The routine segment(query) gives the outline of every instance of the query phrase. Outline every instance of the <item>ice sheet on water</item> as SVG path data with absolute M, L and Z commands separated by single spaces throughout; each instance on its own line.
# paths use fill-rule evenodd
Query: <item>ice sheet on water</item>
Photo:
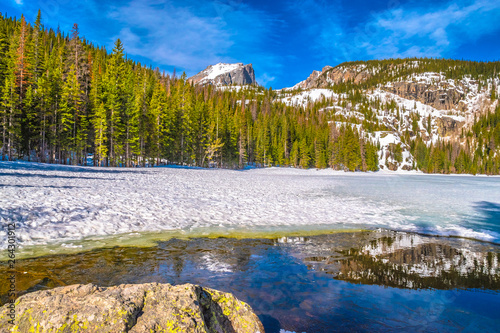
M 270 227 L 275 229 L 301 228 L 308 230 L 319 226 L 323 229 L 370 228 L 384 228 L 398 230 L 471 237 L 500 243 L 498 220 L 500 208 L 500 178 L 463 176 L 435 176 L 412 174 L 368 173 L 346 173 L 329 170 L 304 170 L 285 168 L 251 169 L 243 171 L 167 168 L 133 169 L 104 169 L 7 162 L 0 162 L 0 216 L 2 220 L 1 247 L 6 248 L 6 222 L 16 221 L 18 229 L 17 233 L 20 245 L 33 245 L 57 242 L 76 247 L 71 241 L 91 236 L 103 236 L 129 233 L 171 230 L 184 230 L 188 235 L 191 230 L 202 228 L 243 228 L 260 231 Z

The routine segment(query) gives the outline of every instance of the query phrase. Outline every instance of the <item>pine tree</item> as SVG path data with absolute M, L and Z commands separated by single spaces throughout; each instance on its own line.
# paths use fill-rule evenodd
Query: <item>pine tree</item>
M 64 149 L 68 152 L 70 165 L 74 159 L 75 161 L 77 155 L 81 150 L 83 146 L 81 141 L 85 138 L 82 137 L 82 115 L 79 113 L 82 102 L 80 98 L 82 91 L 81 93 L 80 85 L 77 79 L 77 75 L 74 64 L 72 64 L 62 89 L 61 113 L 62 133 Z
M 33 29 L 32 40 L 33 47 L 32 58 L 31 62 L 33 67 L 32 69 L 33 75 L 33 83 L 37 84 L 40 76 L 42 75 L 44 67 L 43 60 L 43 27 L 41 23 L 41 11 L 39 8 Z
M 162 149 L 162 138 L 163 130 L 164 126 L 163 119 L 165 119 L 166 109 L 166 93 L 164 88 L 162 84 L 157 84 L 154 91 L 149 105 L 150 125 L 150 130 L 149 132 L 150 136 L 149 141 L 151 147 L 149 152 L 151 156 L 155 157 L 157 165 L 160 164 L 160 160 Z
M 15 76 L 12 71 L 11 74 L 5 78 L 5 80 L 2 91 L 2 160 L 13 160 L 13 148 L 15 140 L 20 132 L 18 125 L 18 110 L 17 106 L 19 102 L 16 86 Z
M 102 166 L 107 157 L 108 150 L 107 145 L 107 126 L 108 122 L 107 118 L 107 114 L 103 101 L 96 107 L 94 118 L 93 116 L 93 125 L 95 129 L 95 135 L 94 133 L 95 141 L 95 154 L 94 158 L 97 166 Z
M 123 128 L 121 120 L 121 116 L 124 106 L 123 93 L 124 73 L 125 65 L 123 60 L 124 52 L 123 45 L 120 39 L 117 39 L 114 46 L 112 56 L 108 59 L 104 82 L 104 86 L 105 106 L 107 113 L 107 117 L 108 123 L 107 127 L 109 132 L 107 136 L 109 144 L 109 158 L 111 166 L 116 166 L 118 157 L 123 153 L 123 146 L 121 139 L 123 132 Z

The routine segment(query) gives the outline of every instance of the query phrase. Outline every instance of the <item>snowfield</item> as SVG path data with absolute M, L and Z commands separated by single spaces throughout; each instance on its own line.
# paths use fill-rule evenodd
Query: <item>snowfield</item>
M 291 94 L 282 92 L 282 98 L 279 99 L 284 103 L 291 106 L 307 106 L 307 104 L 323 100 L 325 99 L 334 98 L 338 99 L 338 95 L 333 92 L 332 90 L 328 89 L 310 89 L 290 96 Z
M 204 83 L 209 82 L 213 80 L 220 75 L 225 74 L 244 66 L 243 63 L 227 64 L 229 63 L 218 63 L 218 64 L 210 66 L 206 69 L 199 73 L 200 74 L 202 73 L 208 76 L 202 79 L 199 83 Z
M 319 229 L 324 230 L 380 228 L 445 235 L 465 236 L 500 243 L 499 216 L 500 208 L 500 177 L 434 176 L 411 173 L 347 173 L 330 170 L 305 170 L 282 168 L 252 169 L 241 171 L 208 169 L 162 168 L 131 169 L 58 166 L 19 162 L 0 162 L 0 192 L 1 248 L 7 248 L 6 226 L 8 222 L 16 221 L 19 246 L 57 244 L 67 248 L 78 247 L 74 242 L 90 236 L 107 236 L 171 230 L 179 230 L 186 234 L 201 230 L 240 230 L 266 232 Z

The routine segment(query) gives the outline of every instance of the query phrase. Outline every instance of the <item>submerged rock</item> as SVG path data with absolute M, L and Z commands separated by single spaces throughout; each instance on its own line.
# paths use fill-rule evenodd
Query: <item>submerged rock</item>
M 0 332 L 154 332 L 238 332 L 265 333 L 262 324 L 249 305 L 236 299 L 233 295 L 191 284 L 173 286 L 169 284 L 148 283 L 135 285 L 127 284 L 105 288 L 91 284 L 83 285 L 74 285 L 30 293 L 20 297 L 16 302 L 16 318 L 14 324 L 9 323 L 10 310 L 6 304 L 0 310 Z

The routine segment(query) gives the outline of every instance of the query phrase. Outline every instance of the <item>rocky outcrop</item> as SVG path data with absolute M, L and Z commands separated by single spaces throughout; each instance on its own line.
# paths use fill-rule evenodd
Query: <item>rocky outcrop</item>
M 398 163 L 392 162 L 387 161 L 386 164 L 387 168 L 392 171 L 397 171 L 399 166 Z
M 243 65 L 243 63 L 231 64 L 220 63 L 218 64 L 209 66 L 201 72 L 188 79 L 188 82 L 195 84 L 231 85 L 247 85 L 256 84 L 255 75 L 252 64 Z
M 320 71 L 314 70 L 309 77 L 305 80 L 300 82 L 293 87 L 295 89 L 301 88 L 302 89 L 308 89 L 312 87 L 315 87 L 316 81 L 320 75 L 321 75 L 328 70 L 332 68 L 331 66 L 326 66 Z
M 460 101 L 463 99 L 464 95 L 455 89 L 442 86 L 422 83 L 408 82 L 395 82 L 390 86 L 383 88 L 384 90 L 397 95 L 403 98 L 408 99 L 415 100 L 440 110 L 450 110 L 458 107 Z
M 15 328 L 20 332 L 153 332 L 264 332 L 262 324 L 249 305 L 240 301 L 230 294 L 190 284 L 174 286 L 168 284 L 148 283 L 149 284 L 123 285 L 106 288 L 93 285 L 75 285 L 30 293 L 20 297 L 16 302 Z M 0 310 L 0 332 L 8 332 L 15 327 L 9 321 L 9 307 L 5 304 Z
M 435 122 L 437 126 L 438 130 L 438 134 L 442 137 L 444 137 L 458 134 L 460 129 L 464 126 L 465 122 L 466 121 L 458 121 L 450 117 L 442 116 L 444 117 L 439 117 L 435 118 Z
M 364 66 L 352 66 L 346 67 L 342 66 L 336 67 L 326 66 L 320 71 L 313 71 L 309 78 L 295 85 L 294 88 L 310 89 L 311 88 L 326 88 L 332 85 L 350 81 L 357 84 L 366 80 L 371 77 L 370 73 L 366 71 Z
M 372 76 L 362 67 L 352 66 L 354 67 L 350 67 L 344 68 L 343 67 L 335 68 L 325 73 L 326 81 L 333 84 L 337 84 L 350 81 L 355 84 L 358 84 L 366 80 Z

